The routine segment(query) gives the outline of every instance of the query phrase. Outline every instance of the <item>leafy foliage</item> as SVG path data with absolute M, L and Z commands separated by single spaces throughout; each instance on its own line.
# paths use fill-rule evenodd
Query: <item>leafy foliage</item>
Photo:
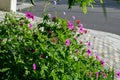
M 78 4 L 85 14 L 87 13 L 87 6 L 91 6 L 93 9 L 93 3 L 95 3 L 95 1 L 93 0 L 68 0 L 68 2 L 69 8 L 70 8 L 76 4 Z
M 0 22 L 0 62 L 1 60 L 0 67 L 0 76 L 1 80 L 6 80 L 4 79 L 13 80 L 11 79 L 18 80 L 74 80 L 72 79 L 79 80 L 93 80 L 97 79 L 96 74 L 96 72 L 99 72 L 99 76 L 98 79 L 103 80 L 113 80 L 113 70 L 105 69 L 104 68 L 101 64 L 99 60 L 98 60 L 93 56 L 88 56 L 86 53 L 86 48 L 84 44 L 79 44 L 77 40 L 73 37 L 76 33 L 77 26 L 74 26 L 74 30 L 68 28 L 68 23 L 66 19 L 61 19 L 57 17 L 52 18 L 52 19 L 47 16 L 49 15 L 45 15 L 43 19 L 38 25 L 38 26 L 32 28 L 29 28 L 28 24 L 30 24 L 29 19 L 28 21 L 26 17 L 22 17 L 18 19 L 7 14 L 4 20 L 5 21 Z M 70 39 L 70 45 L 66 47 L 66 39 Z M 103 73 L 104 72 L 107 76 L 105 79 Z M 78 52 L 76 54 L 76 50 L 77 48 Z M 93 73 L 90 75 L 91 71 Z M 77 35 L 80 36 L 81 34 Z

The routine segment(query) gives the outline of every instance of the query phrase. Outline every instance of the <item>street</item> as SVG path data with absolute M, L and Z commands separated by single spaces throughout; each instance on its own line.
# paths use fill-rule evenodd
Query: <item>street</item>
M 119 35 L 120 35 L 120 4 L 117 4 L 115 1 L 111 0 L 105 0 L 105 4 L 107 12 L 107 20 L 104 15 L 103 10 L 98 0 L 96 0 L 96 4 L 94 5 L 94 9 L 93 9 L 90 7 L 88 7 L 88 13 L 85 15 L 79 7 L 80 6 L 75 6 L 70 9 L 72 10 L 68 9 L 67 0 L 60 0 L 57 4 L 56 6 L 52 4 L 51 3 L 49 7 L 48 8 L 48 13 L 52 14 L 52 16 L 54 16 L 56 12 L 58 17 L 66 18 L 73 21 L 72 16 L 74 16 L 77 18 L 75 19 L 80 19 L 84 26 L 86 28 L 102 31 L 113 33 Z M 26 10 L 33 12 L 35 16 L 42 17 L 44 3 L 43 0 L 36 0 L 36 6 L 35 6 L 31 8 Z M 26 9 L 22 10 L 19 12 L 24 12 L 25 14 Z M 63 15 L 63 12 L 66 12 L 66 15 Z

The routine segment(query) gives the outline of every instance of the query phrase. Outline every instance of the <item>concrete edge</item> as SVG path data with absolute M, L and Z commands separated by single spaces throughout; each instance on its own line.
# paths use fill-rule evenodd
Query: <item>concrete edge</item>
M 116 34 L 108 32 L 101 31 L 92 29 L 88 29 L 91 33 L 91 30 L 93 34 L 95 32 L 97 34 L 105 35 L 106 36 L 114 38 L 118 40 L 120 40 L 120 36 Z
M 29 3 L 26 2 L 26 3 L 19 2 L 17 5 L 17 10 L 20 11 L 22 9 L 33 7 L 33 5 Z

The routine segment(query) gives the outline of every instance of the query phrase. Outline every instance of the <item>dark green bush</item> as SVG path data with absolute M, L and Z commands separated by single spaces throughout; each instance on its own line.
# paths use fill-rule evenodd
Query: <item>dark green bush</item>
M 61 19 L 57 17 L 54 17 L 54 19 L 49 18 L 48 15 L 44 16 L 43 21 L 40 21 L 40 22 L 37 27 L 33 26 L 29 26 L 30 22 L 29 21 L 26 17 L 22 17 L 18 19 L 7 14 L 4 20 L 5 21 L 0 22 L 0 76 L 1 80 L 113 80 L 113 70 L 107 69 L 106 69 L 101 65 L 101 61 L 96 59 L 95 57 L 91 55 L 87 55 L 87 49 L 85 45 L 83 44 L 78 43 L 78 41 L 73 37 L 76 33 L 77 26 L 74 26 L 74 29 L 71 29 L 67 26 L 71 23 L 68 23 L 66 19 Z M 96 74 L 98 71 L 99 73 L 98 78 Z M 70 26 L 73 25 L 72 22 Z M 80 33 L 78 36 L 81 35 Z

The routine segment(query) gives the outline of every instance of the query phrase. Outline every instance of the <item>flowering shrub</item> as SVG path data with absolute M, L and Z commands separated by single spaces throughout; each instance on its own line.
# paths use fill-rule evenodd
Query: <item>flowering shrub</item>
M 79 43 L 74 36 L 78 30 L 81 33 L 76 36 L 78 37 L 84 33 L 85 35 L 83 26 L 80 21 L 81 20 L 77 20 L 75 26 L 70 20 L 62 19 L 57 17 L 53 17 L 52 19 L 47 15 L 43 16 L 43 21 L 40 21 L 40 22 L 37 27 L 33 27 L 31 23 L 27 20 L 30 19 L 34 20 L 34 15 L 28 12 L 27 11 L 26 16 L 27 17 L 22 17 L 18 19 L 15 18 L 8 15 L 7 14 L 4 20 L 5 21 L 0 22 L 0 62 L 1 60 L 0 67 L 0 76 L 1 80 L 6 80 L 4 79 L 13 80 L 64 80 L 113 80 L 113 70 L 104 68 L 105 64 L 105 61 L 100 59 L 98 55 L 92 57 L 92 53 L 90 48 L 91 44 L 89 41 L 87 45 L 86 45 L 81 42 Z M 119 71 L 117 75 L 119 76 Z
M 95 3 L 95 0 L 86 0 L 88 1 L 82 0 L 67 0 L 68 4 L 68 8 L 72 8 L 73 6 L 77 4 L 78 6 L 79 4 L 79 6 L 86 15 L 87 12 L 87 7 L 89 6 L 93 8 L 94 7 L 93 3 Z M 53 1 L 54 5 L 56 5 L 58 3 L 56 2 L 60 0 L 45 0 L 49 2 L 52 1 Z M 35 3 L 35 0 L 30 0 L 30 1 L 33 5 L 37 5 Z M 100 3 L 103 4 L 104 0 L 100 0 Z

